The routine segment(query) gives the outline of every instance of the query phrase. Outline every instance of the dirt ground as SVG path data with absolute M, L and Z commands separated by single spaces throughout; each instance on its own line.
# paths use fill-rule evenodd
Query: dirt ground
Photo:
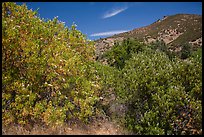
M 69 125 L 59 126 L 53 128 L 49 127 L 50 128 L 37 125 L 35 125 L 32 129 L 28 130 L 27 129 L 27 128 L 15 125 L 7 127 L 2 127 L 2 134 L 5 135 L 122 135 L 129 134 L 127 131 L 123 130 L 123 128 L 119 125 L 114 122 L 112 122 L 109 120 L 96 120 L 98 121 L 94 121 L 89 124 L 86 125 L 82 123 L 77 123 Z

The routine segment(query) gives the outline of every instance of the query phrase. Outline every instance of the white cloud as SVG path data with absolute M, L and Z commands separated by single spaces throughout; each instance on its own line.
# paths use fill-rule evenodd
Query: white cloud
M 130 30 L 117 30 L 113 31 L 103 32 L 91 34 L 90 36 L 94 37 L 97 36 L 110 36 L 116 34 L 117 34 L 129 31 Z
M 103 19 L 111 17 L 116 15 L 126 10 L 127 8 L 128 10 L 128 7 L 125 7 L 121 8 L 113 9 L 111 10 L 106 12 L 102 17 Z

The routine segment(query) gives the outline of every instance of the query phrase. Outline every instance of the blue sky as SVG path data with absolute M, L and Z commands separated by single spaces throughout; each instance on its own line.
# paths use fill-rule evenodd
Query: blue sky
M 180 13 L 189 14 L 197 14 L 202 15 L 202 2 L 26 2 L 28 9 L 35 10 L 39 8 L 38 12 L 41 18 L 52 19 L 57 16 L 59 20 L 65 22 L 66 27 L 70 27 L 73 23 L 73 22 L 77 25 L 77 29 L 81 31 L 83 34 L 87 35 L 87 38 L 93 40 L 101 38 L 107 37 L 114 34 L 132 30 L 141 27 L 146 26 L 167 15 L 172 15 Z M 21 5 L 23 3 L 18 1 L 17 4 Z

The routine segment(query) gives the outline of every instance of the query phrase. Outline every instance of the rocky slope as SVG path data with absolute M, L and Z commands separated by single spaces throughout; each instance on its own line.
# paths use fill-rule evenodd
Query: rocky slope
M 146 43 L 150 43 L 155 41 L 158 40 L 163 40 L 169 47 L 167 48 L 173 49 L 171 50 L 177 51 L 181 50 L 181 45 L 186 42 L 192 44 L 193 48 L 196 48 L 202 46 L 202 15 L 186 14 L 175 14 L 177 15 L 168 16 L 164 16 L 163 19 L 160 19 L 153 23 L 147 26 L 131 30 L 131 31 L 114 35 L 113 36 L 102 39 L 96 40 L 96 45 L 95 43 L 96 49 L 96 55 L 99 56 L 109 49 L 114 45 L 114 41 L 121 41 L 126 38 L 133 38 L 137 39 Z

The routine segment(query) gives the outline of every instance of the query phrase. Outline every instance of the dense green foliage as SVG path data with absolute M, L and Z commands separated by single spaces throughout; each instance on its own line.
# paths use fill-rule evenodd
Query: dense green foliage
M 202 47 L 198 48 L 196 51 L 192 51 L 190 57 L 191 58 L 197 61 L 198 62 L 202 63 Z
M 191 53 L 191 45 L 186 43 L 182 46 L 182 48 L 180 58 L 183 59 L 188 59 L 186 58 L 190 57 Z
M 94 60 L 94 46 L 92 42 L 87 40 L 85 36 L 81 32 L 77 30 L 75 24 L 69 29 L 62 23 L 55 18 L 52 20 L 41 20 L 37 15 L 37 13 L 27 9 L 26 5 L 19 6 L 14 3 L 3 3 L 2 6 L 2 109 L 3 117 L 2 115 L 3 124 L 7 125 L 13 122 L 21 124 L 25 124 L 39 122 L 43 122 L 47 124 L 54 123 L 58 124 L 73 118 L 85 121 L 94 114 L 94 105 L 99 100 L 98 91 L 100 87 L 96 78 L 95 67 L 93 66 Z
M 154 53 L 148 52 L 144 52 L 142 53 L 136 54 L 129 60 L 124 68 L 121 73 L 118 83 L 118 93 L 122 100 L 126 100 L 126 105 L 128 105 L 127 126 L 134 131 L 139 134 L 180 134 L 180 131 L 185 130 L 190 132 L 191 131 L 187 125 L 188 124 L 192 125 L 192 129 L 201 130 L 201 101 L 202 91 L 201 64 L 182 62 L 171 62 L 166 55 L 159 52 Z M 177 122 L 178 121 L 184 122 L 184 126 L 179 129 L 176 128 L 179 126 Z M 180 116 L 184 113 L 186 116 L 183 120 Z M 192 121 L 188 120 L 191 119 Z
M 124 122 L 125 126 L 137 134 L 200 134 L 202 129 L 201 123 L 202 119 L 201 115 L 202 109 L 201 103 L 202 97 L 202 66 L 201 62 L 193 58 L 185 58 L 186 60 L 182 60 L 171 53 L 169 51 L 164 43 L 158 41 L 157 43 L 152 43 L 152 45 L 144 45 L 143 50 L 132 50 L 129 58 L 124 63 L 123 68 L 115 78 L 116 87 L 115 88 L 117 95 L 118 102 L 121 102 L 127 106 L 126 116 Z M 121 45 L 116 44 L 111 50 L 106 53 L 106 57 L 110 57 L 110 54 L 115 53 L 117 48 L 123 50 L 124 41 Z M 134 42 L 125 45 L 125 47 L 135 47 Z M 200 50 L 195 53 L 196 57 L 197 57 Z M 123 55 L 117 54 L 119 57 L 125 55 L 120 52 Z M 116 60 L 113 57 L 112 60 Z M 186 49 L 185 52 L 189 49 Z
M 128 39 L 123 41 L 121 42 L 123 43 L 120 43 L 116 42 L 112 49 L 106 52 L 103 56 L 105 58 L 107 58 L 108 62 L 111 65 L 109 66 L 113 66 L 119 69 L 122 69 L 125 65 L 125 61 L 131 58 L 133 52 L 134 53 L 135 53 L 143 50 L 144 46 L 144 44 L 134 40 L 135 39 Z

